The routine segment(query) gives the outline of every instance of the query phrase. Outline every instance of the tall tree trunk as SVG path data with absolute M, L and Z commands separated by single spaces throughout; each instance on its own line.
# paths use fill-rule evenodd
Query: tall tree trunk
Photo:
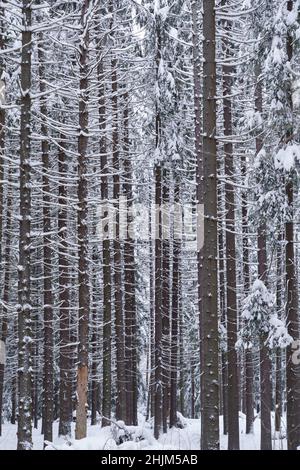
M 162 279 L 162 222 L 161 217 L 162 177 L 162 169 L 159 163 L 155 166 L 155 201 L 157 213 L 156 216 L 155 251 L 155 321 L 154 325 L 155 337 L 155 373 L 154 396 L 154 435 L 157 440 L 161 431 L 162 423 L 162 366 L 161 362 L 162 356 L 162 289 L 161 283 Z M 160 121 L 159 114 L 156 119 L 157 132 L 159 132 Z
M 47 123 L 48 110 L 45 97 L 41 97 L 40 108 L 42 120 L 41 128 L 42 142 L 43 182 L 43 242 L 44 284 L 43 288 L 44 300 L 44 393 L 44 440 L 52 442 L 53 438 L 52 432 L 53 414 L 53 311 L 52 288 L 52 254 L 50 234 L 51 232 L 50 206 L 49 162 L 49 145 Z M 44 64 L 45 60 L 43 48 L 43 34 L 40 32 L 38 49 L 39 71 L 40 91 L 42 95 L 46 93 L 45 78 L 45 68 Z
M 98 280 L 97 271 L 99 264 L 99 253 L 95 246 L 94 248 L 93 257 L 93 263 L 94 267 L 92 289 L 93 297 L 92 306 L 93 304 L 92 319 L 91 351 L 91 375 L 90 379 L 91 417 L 91 425 L 97 425 L 97 420 L 98 402 L 99 396 L 98 397 L 99 390 L 98 370 L 99 356 L 99 324 L 97 303 L 98 301 L 98 287 L 97 282 Z M 95 236 L 96 239 L 96 233 Z
M 173 265 L 172 288 L 171 324 L 171 344 L 170 348 L 171 360 L 170 385 L 170 413 L 169 424 L 170 428 L 177 425 L 177 381 L 178 359 L 178 327 L 179 293 L 179 261 L 181 250 L 181 221 L 179 217 L 181 218 L 180 193 L 180 186 L 175 176 L 174 199 L 174 216 L 173 239 Z
M 261 336 L 260 343 L 260 402 L 261 424 L 261 450 L 272 450 L 271 427 L 271 395 L 272 391 L 271 382 L 271 365 L 268 348 L 265 344 L 266 338 Z M 264 224 L 258 228 L 258 269 L 259 279 L 266 284 L 267 282 L 267 266 L 266 243 L 266 228 Z M 260 74 L 261 74 L 260 63 L 257 62 L 255 70 L 256 79 L 255 102 L 256 111 L 262 113 L 263 106 L 262 97 L 262 86 Z M 262 150 L 263 142 L 259 136 L 256 140 L 256 155 Z
M 204 233 L 202 291 L 201 345 L 202 350 L 201 355 L 203 359 L 201 381 L 201 449 L 206 450 L 219 450 L 219 381 L 218 358 L 218 311 L 217 247 L 218 243 L 217 222 L 217 156 L 216 137 L 216 45 L 215 0 L 204 0 L 203 5 L 203 136 L 202 154 L 203 158 Z
M 169 202 L 169 189 L 168 172 L 165 168 L 163 172 L 162 193 L 162 417 L 163 433 L 167 432 L 169 408 L 169 382 L 170 360 L 170 344 L 169 340 L 170 334 L 170 239 L 170 225 Z
M 102 378 L 102 426 L 110 425 L 111 409 L 111 322 L 112 318 L 111 305 L 111 265 L 110 246 L 108 216 L 108 176 L 109 168 L 107 155 L 106 132 L 106 128 L 105 77 L 102 60 L 100 60 L 97 69 L 99 93 L 99 126 L 100 132 L 101 182 L 101 199 L 103 207 L 103 212 L 101 216 L 104 222 L 101 235 L 102 239 L 103 286 L 103 329 L 102 333 L 103 337 Z
M 246 434 L 249 434 L 253 432 L 254 416 L 254 406 L 253 383 L 254 376 L 253 373 L 253 355 L 251 349 L 248 348 L 245 352 L 244 358 L 245 382 L 245 401 L 246 423 Z M 248 295 L 250 284 L 249 254 L 248 231 L 247 222 L 248 218 L 247 197 L 244 193 L 242 203 L 242 213 L 243 235 L 243 264 L 244 286 L 244 291 L 245 295 Z M 244 158 L 243 163 L 243 176 L 245 182 L 246 172 L 246 161 Z
M 9 279 L 6 279 L 9 272 L 9 267 L 4 263 L 8 263 L 7 253 L 5 253 L 3 266 L 4 272 L 4 289 L 3 296 L 2 321 L 0 337 L 0 415 L 0 436 L 2 432 L 2 418 L 3 396 L 4 382 L 5 356 L 5 352 L 7 332 L 7 311 L 5 297 L 7 295 L 9 287 L 8 285 Z M 3 157 L 5 150 L 5 111 L 2 106 L 5 100 L 5 81 L 2 80 L 4 69 L 0 64 L 0 87 L 1 91 L 0 104 L 0 262 L 2 263 L 3 221 L 3 195 L 4 165 Z M 3 8 L 0 8 L 0 51 L 4 50 L 4 36 L 5 32 L 3 23 L 4 12 Z M 7 224 L 10 224 L 10 208 L 9 201 L 7 201 Z M 6 244 L 6 251 L 10 249 L 10 244 L 9 235 L 7 235 Z
M 300 365 L 297 360 L 293 360 L 293 356 L 295 352 L 293 343 L 286 349 L 286 368 L 287 408 L 287 440 L 288 450 L 296 450 L 300 443 Z M 288 332 L 295 342 L 299 342 L 300 336 L 298 305 L 298 286 L 296 274 L 296 263 L 294 245 L 294 223 L 292 215 L 285 225 L 286 251 L 285 255 L 286 267 L 286 287 L 287 291 L 286 312 L 286 320 L 288 328 Z M 286 185 L 286 196 L 288 201 L 288 205 L 295 213 L 294 202 L 294 198 L 293 177 L 288 177 Z M 294 40 L 291 34 L 288 33 L 287 44 L 287 54 L 289 63 L 291 63 L 293 56 L 293 44 Z M 287 10 L 292 11 L 296 6 L 295 0 L 287 0 Z M 294 130 L 291 128 L 287 130 L 285 137 L 287 141 L 292 137 Z M 293 109 L 292 93 L 290 93 L 290 97 L 289 106 L 292 120 Z
M 261 450 L 272 450 L 271 425 L 271 363 L 268 348 L 265 343 L 267 338 L 266 335 L 262 335 L 260 342 L 260 395 L 261 399 L 260 402 L 261 424 Z M 261 226 L 259 230 L 258 247 L 259 279 L 265 283 L 266 283 L 267 264 L 266 253 L 266 246 L 265 227 Z
M 155 221 L 151 218 L 153 217 L 152 204 L 152 187 L 150 183 L 150 188 L 149 229 L 150 244 L 149 249 L 149 304 L 149 314 L 150 312 L 149 321 L 149 328 L 150 332 L 149 343 L 150 367 L 149 376 L 148 409 L 149 407 L 148 417 L 154 417 L 154 385 L 155 381 L 154 377 L 155 369 L 155 343 L 154 320 L 155 298 L 155 287 L 154 280 L 155 282 L 154 271 L 154 265 L 153 261 L 154 247 L 152 235 L 152 227 L 155 226 Z M 151 171 L 151 177 L 153 177 L 153 173 Z
M 5 349 L 8 330 L 8 308 L 9 296 L 11 285 L 10 279 L 11 279 L 10 273 L 11 257 L 11 228 L 12 222 L 11 218 L 12 202 L 11 196 L 7 197 L 6 216 L 6 225 L 5 248 L 3 259 L 3 267 L 4 271 L 3 282 L 3 294 L 1 310 L 0 311 L 2 320 L 0 334 L 1 349 L 0 364 L 0 436 L 2 433 L 2 416 L 4 384 L 6 353 Z M 11 170 L 9 173 L 9 179 L 11 176 Z
M 59 430 L 58 432 L 60 436 L 71 436 L 72 405 L 71 401 L 72 395 L 71 350 L 69 345 L 71 341 L 70 306 L 70 270 L 68 258 L 68 208 L 67 199 L 68 195 L 67 190 L 66 181 L 68 177 L 68 168 L 64 146 L 65 146 L 65 136 L 61 135 L 58 156 L 58 169 L 59 175 L 58 198 L 59 209 L 58 210 L 58 234 L 59 246 L 58 253 L 59 275 L 59 322 L 60 326 L 59 333 L 60 346 L 59 351 L 59 373 L 60 377 L 59 388 Z
M 22 43 L 21 66 L 21 97 L 20 101 L 21 107 L 20 130 L 20 220 L 19 243 L 18 288 L 18 403 L 18 442 L 17 446 L 18 450 L 30 450 L 32 446 L 32 376 L 31 372 L 32 364 L 32 329 L 30 285 L 30 272 L 31 222 L 30 218 L 31 214 L 31 169 L 30 165 L 31 155 L 30 137 L 31 127 L 31 57 L 32 51 L 31 12 L 31 0 L 22 0 Z
M 87 199 L 88 195 L 87 174 L 88 120 L 88 41 L 89 43 L 87 18 L 90 1 L 84 0 L 81 12 L 81 23 L 83 34 L 82 40 L 79 48 L 80 52 L 80 82 L 79 87 L 80 91 L 79 108 L 79 125 L 80 131 L 78 139 L 78 255 L 79 259 L 78 274 L 79 291 L 78 298 L 79 304 L 78 308 L 79 318 L 78 341 L 79 342 L 78 351 L 77 392 L 76 423 L 75 433 L 76 439 L 81 439 L 86 437 L 87 429 L 87 411 L 86 407 L 87 401 L 88 375 L 88 329 L 90 304 L 89 279 L 88 271 L 89 267 L 88 258 L 88 212 Z
M 232 134 L 232 105 L 231 101 L 233 68 L 230 66 L 223 65 L 223 96 L 224 118 L 224 134 L 227 141 L 224 146 L 225 162 L 225 170 L 226 182 L 225 186 L 226 202 L 226 256 L 227 278 L 226 288 L 227 294 L 227 329 L 228 383 L 228 409 L 230 412 L 228 415 L 228 450 L 239 450 L 239 392 L 238 369 L 238 361 L 236 348 L 237 334 L 237 324 L 236 273 L 236 252 L 235 229 L 235 210 L 234 189 L 231 183 L 234 173 L 233 150 L 233 145 L 229 140 Z M 224 46 L 226 59 L 230 59 L 231 55 L 229 50 L 230 44 L 225 43 Z M 225 30 L 229 31 L 227 25 Z
M 182 299 L 182 285 L 180 285 L 180 293 L 178 313 L 179 313 L 179 410 L 184 417 L 185 413 L 185 371 L 184 336 L 184 322 L 183 318 Z
M 129 230 L 132 226 L 133 221 L 132 208 L 133 204 L 132 173 L 131 157 L 129 151 L 129 111 L 128 94 L 125 92 L 124 127 L 124 150 L 125 154 L 124 165 L 124 194 L 126 201 L 127 210 L 126 221 L 126 234 L 124 244 L 124 280 L 125 302 L 124 308 L 125 310 L 125 325 L 126 376 L 126 404 L 127 408 L 126 413 L 126 419 L 128 424 L 133 425 L 137 425 L 137 348 L 136 337 L 137 333 L 136 314 L 135 283 L 135 277 L 134 268 L 135 264 L 134 245 L 134 241 L 131 237 Z
M 155 204 L 156 208 L 155 227 L 155 310 L 154 329 L 155 361 L 154 406 L 154 436 L 157 440 L 161 432 L 162 424 L 162 214 L 161 210 L 162 204 L 162 178 L 163 170 L 161 162 L 155 162 L 154 174 L 155 182 Z M 159 68 L 161 64 L 162 56 L 162 42 L 161 19 L 159 14 L 156 14 L 156 79 L 158 84 L 159 78 Z M 155 121 L 156 143 L 156 152 L 160 153 L 161 141 L 161 126 L 162 128 L 160 103 L 156 101 L 156 117 Z
M 280 432 L 281 430 L 282 408 L 282 352 L 281 348 L 277 348 L 275 352 L 275 418 L 275 431 Z M 282 262 L 283 258 L 283 252 L 282 248 L 284 240 L 283 233 L 281 229 L 279 235 L 277 242 L 277 274 L 276 297 L 276 303 L 278 319 L 282 317 L 282 311 L 283 307 L 282 302 L 282 292 L 284 287 L 282 282 L 283 266 Z
M 113 163 L 113 197 L 116 210 L 115 220 L 113 250 L 114 248 L 114 296 L 115 318 L 116 346 L 116 367 L 117 371 L 116 382 L 117 395 L 116 404 L 116 419 L 126 421 L 126 405 L 125 382 L 125 362 L 124 350 L 125 346 L 124 333 L 124 324 L 122 276 L 122 250 L 120 236 L 120 181 L 119 128 L 118 93 L 117 60 L 112 60 L 112 104 L 113 122 L 112 141 Z
M 225 199 L 224 184 L 221 182 L 218 189 L 218 205 L 219 217 L 221 221 L 218 233 L 218 256 L 219 288 L 220 319 L 224 333 L 227 331 L 226 326 L 226 278 L 225 249 L 224 244 L 225 226 L 224 213 Z M 223 338 L 224 344 L 221 353 L 221 382 L 222 384 L 221 397 L 223 420 L 223 434 L 228 435 L 228 369 L 227 348 L 227 344 L 225 347 L 225 338 Z M 224 174 L 224 167 L 225 163 L 223 158 L 222 164 L 219 169 L 220 174 Z
M 5 88 L 4 71 L 4 67 L 1 62 L 0 67 L 0 260 L 2 260 L 2 243 L 3 221 L 3 191 L 4 187 L 3 183 L 4 177 L 4 163 L 3 158 L 5 150 L 5 109 L 2 107 L 5 102 Z M 0 51 L 2 52 L 4 48 L 5 44 L 5 38 L 4 15 L 4 11 L 3 7 L 0 7 Z
M 202 330 L 202 322 L 204 321 L 203 308 L 203 292 L 204 287 L 203 278 L 203 239 L 202 241 L 204 227 L 202 226 L 204 223 L 204 208 L 203 204 L 204 200 L 204 190 L 203 179 L 204 173 L 203 162 L 202 135 L 202 123 L 204 116 L 204 110 L 201 109 L 201 101 L 202 88 L 201 77 L 203 74 L 202 67 L 201 44 L 200 21 L 200 11 L 198 3 L 192 0 L 193 44 L 193 70 L 194 92 L 194 118 L 195 140 L 195 150 L 197 162 L 196 179 L 197 213 L 197 253 L 198 275 L 198 299 L 199 319 L 200 365 L 201 371 L 204 364 L 204 358 L 203 354 L 204 350 L 202 342 L 203 333 Z M 204 405 L 204 383 L 200 379 L 201 388 L 200 401 L 201 410 Z M 203 418 L 201 411 L 201 419 Z M 180 362 L 182 367 L 182 360 Z M 181 380 L 181 387 L 183 385 Z

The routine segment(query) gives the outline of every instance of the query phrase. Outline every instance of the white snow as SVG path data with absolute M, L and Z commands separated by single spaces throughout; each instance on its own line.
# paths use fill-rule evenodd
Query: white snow
M 298 110 L 300 107 L 300 79 L 295 79 L 297 80 L 294 80 L 292 89 L 293 89 L 292 99 L 293 101 L 293 106 L 294 110 Z
M 295 143 L 290 143 L 292 144 L 289 144 L 285 147 L 280 149 L 277 153 L 275 157 L 275 168 L 280 169 L 282 169 L 288 172 L 289 171 L 295 166 L 295 163 L 300 161 L 300 145 Z
M 109 427 L 101 428 L 99 424 L 92 426 L 88 426 L 88 437 L 81 440 L 58 438 L 58 421 L 55 422 L 53 428 L 54 442 L 47 446 L 47 450 L 140 450 L 200 450 L 200 419 L 193 419 L 183 418 L 185 427 L 183 429 L 175 428 L 170 429 L 157 440 L 153 436 L 153 431 L 148 423 L 146 423 L 141 417 L 139 426 L 128 426 L 127 428 L 133 435 L 133 439 L 137 439 L 141 436 L 143 440 L 135 440 L 127 441 L 119 445 L 116 444 L 113 430 Z M 260 419 L 258 414 L 255 418 L 253 434 L 246 435 L 245 431 L 246 419 L 245 415 L 240 412 L 240 444 L 241 450 L 260 450 Z M 13 425 L 9 423 L 4 423 L 2 429 L 2 436 L 0 436 L 0 450 L 15 450 L 17 445 L 17 425 Z M 286 449 L 286 440 L 284 436 L 274 432 L 274 415 L 272 412 L 273 442 L 273 450 L 279 450 Z M 33 450 L 43 450 L 43 436 L 40 432 L 41 426 L 41 422 L 39 422 L 39 429 L 33 429 Z M 223 420 L 222 415 L 220 418 L 220 446 L 221 450 L 227 450 L 227 436 L 222 434 Z M 72 434 L 74 434 L 75 423 L 72 423 Z

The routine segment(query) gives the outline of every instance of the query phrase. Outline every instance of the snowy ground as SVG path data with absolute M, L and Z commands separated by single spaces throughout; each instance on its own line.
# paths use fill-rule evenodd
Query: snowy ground
M 71 450 L 135 450 L 199 450 L 200 446 L 200 420 L 184 419 L 186 427 L 182 429 L 173 428 L 160 437 L 158 441 L 154 439 L 153 432 L 147 423 L 141 418 L 139 427 L 128 427 L 134 436 L 142 436 L 143 440 L 136 442 L 132 440 L 117 446 L 115 439 L 117 433 L 109 427 L 101 429 L 99 425 L 88 427 L 88 437 L 79 441 L 72 439 L 68 442 L 61 438 L 56 437 L 52 446 L 48 446 L 48 449 Z M 240 416 L 240 442 L 242 450 L 259 450 L 260 446 L 260 424 L 259 417 L 255 419 L 254 433 L 250 435 L 245 435 L 245 417 L 242 413 Z M 16 426 L 4 422 L 2 429 L 2 435 L 0 438 L 0 450 L 12 450 L 16 449 L 17 440 L 16 435 Z M 34 450 L 43 449 L 43 437 L 40 432 L 40 429 L 33 429 L 33 436 Z M 286 448 L 286 440 L 273 437 L 273 449 L 281 450 Z M 227 450 L 227 437 L 221 434 L 221 450 Z M 54 422 L 54 436 L 58 436 L 58 422 Z M 220 418 L 221 430 L 222 428 L 222 418 Z

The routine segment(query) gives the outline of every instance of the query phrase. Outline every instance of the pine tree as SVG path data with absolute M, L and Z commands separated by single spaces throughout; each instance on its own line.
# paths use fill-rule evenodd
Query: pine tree
M 31 215 L 31 185 L 30 181 L 31 173 L 30 131 L 31 117 L 31 98 L 30 94 L 32 77 L 31 72 L 31 58 L 32 52 L 31 47 L 32 33 L 31 26 L 32 12 L 31 1 L 23 0 L 22 5 L 22 46 L 21 69 L 21 107 L 20 130 L 20 216 L 18 282 L 18 373 L 18 450 L 30 450 L 32 446 L 32 426 L 31 422 L 32 410 L 32 379 L 31 375 L 32 359 L 32 328 L 30 286 L 30 251 Z
M 218 375 L 218 323 L 217 300 L 218 289 L 217 280 L 217 245 L 218 241 L 217 228 L 217 168 L 216 121 L 216 44 L 215 1 L 204 0 L 203 5 L 203 56 L 204 60 L 203 69 L 203 139 L 202 143 L 203 163 L 203 188 L 204 210 L 204 237 L 203 260 L 203 276 L 201 277 L 203 285 L 201 329 L 202 366 L 201 391 L 202 400 L 201 407 L 201 448 L 215 450 L 219 449 L 219 398 Z

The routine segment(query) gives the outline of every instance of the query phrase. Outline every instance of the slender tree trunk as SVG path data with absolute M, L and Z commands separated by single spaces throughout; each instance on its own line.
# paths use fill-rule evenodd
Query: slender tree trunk
M 184 330 L 183 309 L 181 308 L 182 302 L 180 296 L 179 303 L 179 359 L 179 411 L 184 417 L 185 413 L 185 370 L 184 337 Z M 181 291 L 181 285 L 180 288 Z
M 42 117 L 41 132 L 42 138 L 43 187 L 43 242 L 44 284 L 43 288 L 44 300 L 44 440 L 52 442 L 53 438 L 52 430 L 53 416 L 53 311 L 52 288 L 52 254 L 50 234 L 51 232 L 50 206 L 49 162 L 49 147 L 47 123 L 48 110 L 45 98 L 41 98 L 40 109 Z M 43 34 L 41 33 L 39 39 L 38 55 L 39 67 L 40 93 L 44 94 L 46 90 L 45 83 L 45 68 L 44 64 L 45 60 L 43 48 Z
M 0 64 L 0 128 L 0 262 L 2 259 L 2 244 L 3 222 L 3 191 L 4 187 L 3 183 L 4 177 L 4 163 L 3 158 L 5 150 L 5 111 L 2 105 L 4 104 L 5 100 L 5 80 L 1 78 L 3 78 L 4 68 L 2 64 Z M 5 40 L 4 17 L 4 11 L 3 7 L 0 7 L 0 52 L 2 52 L 4 48 L 5 44 Z M 0 425 L 0 435 L 1 433 L 1 423 Z M 2 414 L 2 406 L 0 412 Z M 3 364 L 0 364 L 1 369 Z M 3 343 L 3 348 L 5 346 Z M 4 369 L 4 363 L 3 366 Z
M 69 345 L 71 341 L 70 306 L 70 277 L 68 257 L 68 235 L 67 222 L 68 224 L 67 189 L 66 183 L 68 176 L 68 167 L 64 148 L 65 142 L 65 137 L 61 135 L 58 157 L 58 170 L 59 174 L 58 201 L 59 206 L 58 213 L 58 232 L 59 248 L 58 252 L 59 274 L 59 321 L 60 325 L 59 338 L 60 342 L 59 355 L 60 382 L 59 385 L 59 430 L 58 432 L 60 436 L 71 436 L 72 407 L 72 385 L 71 362 L 71 351 Z
M 160 161 L 155 162 L 154 174 L 155 182 L 155 201 L 156 209 L 155 232 L 155 313 L 154 326 L 155 366 L 154 399 L 154 436 L 157 440 L 161 432 L 162 424 L 162 273 L 162 210 L 162 181 L 163 169 Z M 156 79 L 158 84 L 159 78 L 159 68 L 161 64 L 162 56 L 162 42 L 161 19 L 158 14 L 156 17 Z M 162 126 L 161 117 L 160 103 L 156 102 L 156 117 L 155 128 L 156 136 L 156 150 L 159 154 L 161 145 L 161 130 Z
M 162 356 L 162 288 L 161 284 L 162 278 L 162 230 L 161 209 L 162 187 L 162 168 L 158 162 L 155 169 L 155 202 L 157 210 L 156 219 L 155 249 L 155 322 L 154 326 L 155 336 L 155 374 L 154 397 L 154 435 L 156 439 L 159 437 L 162 425 L 162 366 L 161 362 Z M 158 114 L 156 123 L 157 127 L 157 131 L 159 133 L 160 119 Z
M 111 409 L 111 322 L 112 318 L 111 305 L 111 265 L 110 246 L 108 216 L 108 200 L 109 196 L 108 189 L 108 176 L 109 168 L 107 155 L 106 132 L 106 126 L 105 77 L 102 60 L 100 60 L 98 65 L 97 76 L 98 74 L 99 97 L 99 118 L 100 140 L 101 172 L 101 198 L 103 209 L 101 216 L 104 222 L 102 228 L 102 252 L 103 274 L 103 329 L 102 333 L 103 337 L 102 380 L 102 426 L 110 425 Z
M 261 425 L 261 450 L 272 450 L 271 421 L 271 362 L 268 348 L 265 343 L 267 339 L 265 335 L 261 337 L 260 346 L 260 393 L 261 399 L 260 403 Z M 266 283 L 267 264 L 266 253 L 266 247 L 265 228 L 264 226 L 259 229 L 258 249 L 259 276 L 260 280 Z
M 191 362 L 190 369 L 191 367 L 191 413 L 190 415 L 193 420 L 195 417 L 195 379 L 194 370 L 194 366 Z
M 237 318 L 236 279 L 236 252 L 235 229 L 235 211 L 234 188 L 230 182 L 234 176 L 233 146 L 231 142 L 227 142 L 224 146 L 225 160 L 225 170 L 226 182 L 225 186 L 226 202 L 226 256 L 227 278 L 226 288 L 227 290 L 227 329 L 228 383 L 228 410 L 231 410 L 228 414 L 228 450 L 239 450 L 239 392 L 238 369 L 238 360 L 236 348 L 237 334 Z M 223 84 L 224 128 L 224 132 L 225 138 L 229 139 L 232 134 L 232 105 L 230 96 L 232 91 L 232 75 L 234 71 L 232 67 L 223 65 Z M 232 56 L 228 50 L 231 45 L 225 44 L 226 54 L 226 59 Z
M 281 430 L 282 408 L 282 352 L 281 348 L 277 348 L 275 352 L 275 418 L 275 431 L 280 432 Z M 282 248 L 284 239 L 282 230 L 280 232 L 279 237 L 277 243 L 277 275 L 276 298 L 277 312 L 278 318 L 282 318 L 282 291 L 284 286 L 282 281 L 283 267 L 282 263 L 283 257 L 283 252 Z
M 286 373 L 287 405 L 287 440 L 288 450 L 296 450 L 300 443 L 300 364 L 292 359 L 296 349 L 293 343 L 286 349 Z M 292 215 L 285 225 L 286 251 L 285 255 L 286 267 L 286 286 L 287 291 L 286 312 L 286 320 L 288 327 L 288 332 L 295 342 L 299 342 L 300 336 L 298 305 L 298 286 L 296 274 L 296 263 L 294 245 L 294 223 Z M 288 201 L 288 205 L 295 213 L 294 202 L 294 198 L 293 177 L 288 177 L 286 185 L 286 196 Z M 287 55 L 290 64 L 293 58 L 293 47 L 294 39 L 288 32 L 287 45 Z M 287 0 L 287 10 L 292 11 L 296 6 L 295 0 Z M 288 141 L 295 131 L 291 128 L 286 131 L 286 140 Z M 292 93 L 290 93 L 290 99 L 289 106 L 292 120 L 293 110 Z
M 201 386 L 201 449 L 206 450 L 219 450 L 219 381 L 218 358 L 218 311 L 217 247 L 218 243 L 217 222 L 217 151 L 215 135 L 216 131 L 216 42 L 215 0 L 204 0 L 203 5 L 203 135 L 202 151 L 203 155 L 203 170 L 204 225 L 203 272 L 202 281 L 203 285 L 202 294 L 201 343 L 203 361 L 202 365 Z
M 163 172 L 162 193 L 162 417 L 163 433 L 167 432 L 169 408 L 169 383 L 170 361 L 170 344 L 169 340 L 170 332 L 170 239 L 170 225 L 169 202 L 169 189 L 168 172 L 165 168 Z
M 244 359 L 245 383 L 245 402 L 246 424 L 246 434 L 249 434 L 253 432 L 254 416 L 254 406 L 253 383 L 254 376 L 253 373 L 253 357 L 252 350 L 248 348 L 245 352 Z M 243 240 L 243 266 L 244 288 L 244 295 L 248 295 L 250 286 L 249 254 L 248 231 L 247 220 L 248 222 L 247 194 L 243 194 L 242 207 Z M 244 180 L 247 172 L 246 165 L 246 161 L 244 158 L 242 168 Z
M 154 266 L 153 259 L 154 249 L 152 235 L 152 230 L 153 224 L 155 228 L 155 222 L 152 218 L 153 214 L 152 209 L 152 203 L 150 202 L 149 232 L 150 239 L 149 254 L 149 281 L 150 285 L 149 289 L 150 313 L 149 323 L 150 335 L 149 341 L 150 343 L 149 348 L 150 360 L 149 383 L 149 417 L 154 416 L 154 386 L 155 380 L 154 376 L 155 366 L 155 343 L 154 320 L 155 299 L 154 270 Z M 152 190 L 150 185 L 150 200 L 151 202 L 151 196 Z M 153 176 L 152 172 L 150 176 Z
M 9 294 L 11 286 L 10 278 L 11 248 L 11 217 L 12 203 L 11 196 L 7 197 L 6 220 L 6 232 L 5 243 L 4 260 L 3 294 L 1 312 L 2 321 L 1 325 L 0 336 L 1 345 L 0 370 L 0 436 L 2 433 L 2 416 L 4 384 L 6 353 L 5 349 L 8 330 L 8 310 Z M 11 172 L 8 173 L 11 175 Z
M 6 217 L 7 223 L 6 232 L 7 230 L 6 247 L 4 257 L 4 286 L 3 297 L 2 320 L 0 339 L 1 356 L 0 359 L 0 436 L 2 433 L 2 416 L 3 400 L 4 380 L 5 358 L 5 352 L 7 332 L 8 323 L 6 306 L 7 302 L 7 297 L 9 289 L 9 266 L 5 263 L 9 263 L 10 249 L 10 238 L 9 233 L 11 220 L 10 215 L 10 207 L 11 203 L 9 199 L 7 202 L 7 213 Z M 1 79 L 0 86 L 3 103 L 0 98 L 0 262 L 2 262 L 3 220 L 3 189 L 4 171 L 3 158 L 5 151 L 5 111 L 2 106 L 5 100 L 5 81 Z M 3 8 L 0 8 L 0 51 L 4 50 L 5 39 L 4 35 L 5 31 L 3 22 L 4 14 Z M 0 79 L 3 75 L 4 69 L 0 64 Z
M 3 159 L 5 151 L 5 111 L 2 106 L 5 101 L 5 81 L 3 78 L 4 68 L 1 62 L 0 67 L 0 263 L 2 263 L 3 219 L 3 191 L 4 187 L 3 183 L 4 177 L 4 163 Z M 3 395 L 4 379 L 5 357 L 5 353 L 7 330 L 7 320 L 6 313 L 3 312 L 2 327 L 2 331 L 0 337 L 0 349 L 1 353 L 0 360 L 0 436 L 2 431 L 2 417 Z M 0 52 L 2 52 L 4 48 L 5 42 L 4 15 L 4 11 L 3 7 L 0 7 Z M 4 311 L 6 308 L 4 305 Z M 5 284 L 4 289 L 5 291 Z
M 170 413 L 169 424 L 170 428 L 177 425 L 177 392 L 178 348 L 178 333 L 179 287 L 179 261 L 181 250 L 181 221 L 179 217 L 181 218 L 180 195 L 180 190 L 179 183 L 175 180 L 174 197 L 174 217 L 173 240 L 173 266 L 172 289 L 171 327 L 171 344 L 170 348 L 171 360 L 170 387 Z
M 99 389 L 98 372 L 98 360 L 99 348 L 98 346 L 99 342 L 98 319 L 97 308 L 96 303 L 98 298 L 95 294 L 95 298 L 93 300 L 92 326 L 91 347 L 92 351 L 91 370 L 90 386 L 91 390 L 91 425 L 97 425 L 98 396 Z M 95 268 L 93 279 L 93 293 L 97 293 L 98 287 L 96 283 L 97 279 L 97 272 Z M 94 266 L 98 267 L 98 252 L 93 257 L 93 262 Z
M 89 267 L 88 258 L 88 212 L 87 199 L 88 195 L 87 174 L 87 156 L 88 134 L 88 46 L 89 39 L 88 35 L 87 16 L 90 3 L 89 0 L 84 0 L 82 7 L 81 16 L 82 31 L 84 31 L 82 41 L 80 45 L 80 76 L 79 125 L 80 131 L 78 139 L 78 255 L 79 259 L 78 272 L 79 294 L 78 293 L 79 307 L 79 321 L 78 338 L 79 342 L 78 353 L 77 392 L 76 423 L 75 433 L 76 439 L 81 439 L 86 437 L 87 429 L 87 411 L 86 407 L 87 401 L 88 377 L 88 328 L 90 304 L 89 279 L 88 271 Z
M 126 360 L 127 392 L 126 402 L 127 406 L 127 423 L 133 425 L 137 425 L 137 337 L 135 285 L 135 272 L 134 268 L 135 264 L 134 244 L 134 240 L 129 232 L 133 225 L 133 217 L 132 212 L 133 206 L 132 169 L 130 152 L 129 131 L 129 123 L 128 94 L 125 92 L 124 129 L 124 150 L 125 154 L 124 167 L 124 194 L 127 206 L 127 214 L 126 219 L 127 223 L 126 234 L 124 244 L 124 265 L 125 317 L 125 332 Z
M 281 430 L 282 408 L 282 378 L 281 374 L 282 362 L 281 348 L 277 348 L 276 350 L 275 361 L 275 377 L 276 381 L 275 390 L 275 431 L 280 432 Z
M 245 363 L 246 385 L 245 384 L 246 390 L 245 392 L 246 396 L 246 434 L 249 434 L 253 432 L 254 416 L 254 410 L 253 387 L 253 381 L 254 377 L 253 370 L 253 357 L 251 349 L 247 349 L 245 353 Z
M 122 276 L 122 249 L 120 237 L 120 198 L 121 194 L 120 187 L 120 175 L 119 134 L 118 123 L 119 119 L 118 102 L 118 81 L 116 69 L 117 69 L 117 62 L 114 58 L 112 62 L 112 102 L 113 122 L 112 141 L 113 163 L 113 196 L 116 209 L 113 246 L 114 250 L 114 295 L 115 317 L 116 345 L 116 367 L 117 371 L 116 382 L 117 393 L 116 408 L 116 419 L 126 421 L 126 404 L 125 381 L 125 359 L 124 350 L 125 346 L 124 333 L 124 322 Z M 130 374 L 130 370 L 126 372 Z
M 222 206 L 222 198 L 224 198 L 224 191 L 220 184 L 218 196 L 218 205 L 220 213 L 219 217 L 223 220 L 219 229 L 218 237 L 219 269 L 219 299 L 221 315 L 221 323 L 224 332 L 227 331 L 226 326 L 226 285 L 225 272 L 226 268 L 225 261 L 224 232 L 223 212 L 225 210 Z M 223 347 L 221 354 L 221 381 L 222 385 L 221 396 L 223 420 L 223 434 L 228 435 L 228 370 L 227 345 Z
M 261 424 L 261 450 L 272 450 L 271 421 L 271 393 L 272 389 L 271 382 L 271 365 L 268 348 L 265 344 L 266 338 L 261 336 L 260 345 L 260 402 Z M 267 266 L 266 243 L 266 228 L 264 224 L 258 228 L 258 269 L 259 279 L 266 284 L 267 282 Z M 257 62 L 255 71 L 256 79 L 255 102 L 256 111 L 262 113 L 262 87 L 260 73 L 261 75 L 260 63 Z M 257 155 L 261 151 L 263 144 L 261 138 L 256 138 L 256 151 Z
M 10 423 L 14 425 L 15 425 L 16 421 L 16 411 L 17 407 L 16 398 L 17 391 L 16 390 L 17 386 L 16 382 L 17 382 L 15 377 L 14 376 L 12 380 L 11 397 L 11 414 Z
M 39 358 L 40 331 L 39 316 L 35 314 L 35 318 L 33 320 L 33 334 L 34 338 L 33 351 L 33 377 L 32 398 L 33 408 L 32 412 L 33 418 L 33 425 L 34 429 L 38 429 L 39 409 L 39 379 L 40 375 Z M 44 407 L 42 403 L 42 434 L 44 434 Z M 43 378 L 43 392 L 42 397 L 44 403 L 45 386 L 44 388 L 45 376 Z
M 20 221 L 19 244 L 18 287 L 18 388 L 18 442 L 17 446 L 18 450 L 32 450 L 32 376 L 31 372 L 32 364 L 32 329 L 30 285 L 30 240 L 31 224 L 30 220 L 31 210 L 31 187 L 30 182 L 31 176 L 30 163 L 31 155 L 30 138 L 31 120 L 30 116 L 31 110 L 31 56 L 32 52 L 31 11 L 31 0 L 23 0 L 22 7 L 22 43 L 21 66 L 21 97 L 20 102 L 21 106 L 20 129 Z

